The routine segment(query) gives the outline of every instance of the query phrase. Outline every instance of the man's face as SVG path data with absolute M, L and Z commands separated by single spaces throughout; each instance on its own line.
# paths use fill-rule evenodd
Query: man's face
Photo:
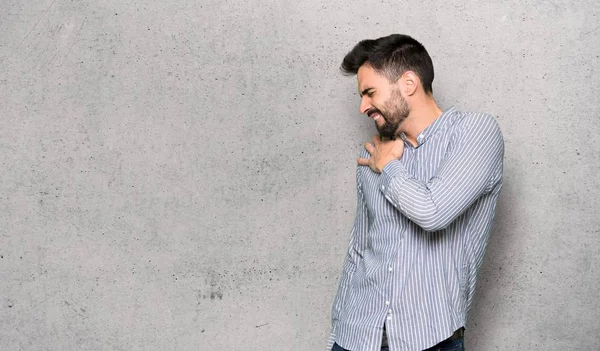
M 369 64 L 365 64 L 359 68 L 357 75 L 358 81 L 358 87 L 361 98 L 360 112 L 367 115 L 374 120 L 377 128 L 382 137 L 395 138 L 403 121 L 408 117 L 410 110 L 406 102 L 401 93 L 399 82 L 395 83 L 391 83 L 384 75 L 377 73 Z

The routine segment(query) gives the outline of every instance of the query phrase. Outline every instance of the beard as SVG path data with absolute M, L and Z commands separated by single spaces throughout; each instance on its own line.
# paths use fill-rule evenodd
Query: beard
M 401 95 L 400 90 L 393 90 L 390 99 L 384 103 L 384 109 L 373 109 L 374 111 L 379 113 L 384 120 L 384 124 L 382 125 L 376 124 L 380 137 L 394 140 L 398 134 L 400 126 L 408 116 L 410 112 L 410 110 L 405 100 Z

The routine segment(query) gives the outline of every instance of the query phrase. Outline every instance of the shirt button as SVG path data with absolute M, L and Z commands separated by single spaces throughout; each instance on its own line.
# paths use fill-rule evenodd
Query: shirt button
M 393 270 L 391 266 L 389 267 L 388 268 L 389 273 L 390 272 L 394 271 Z
M 385 186 L 383 184 L 381 187 L 382 192 L 383 191 L 385 190 Z
M 391 318 L 393 317 L 389 316 L 386 318 L 391 321 L 393 319 Z
M 388 314 L 391 314 L 392 312 L 392 311 L 390 308 L 388 311 Z
M 385 303 L 387 307 L 388 306 L 390 305 L 390 301 L 386 301 Z

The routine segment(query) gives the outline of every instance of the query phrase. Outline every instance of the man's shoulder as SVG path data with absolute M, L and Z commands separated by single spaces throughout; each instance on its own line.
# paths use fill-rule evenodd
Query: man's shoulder
M 481 124 L 486 125 L 498 125 L 496 118 L 492 115 L 488 113 L 482 112 L 473 112 L 457 111 L 457 116 L 456 120 L 459 124 L 464 126 L 481 125 Z
M 480 112 L 467 112 L 457 111 L 455 119 L 454 127 L 459 133 L 481 132 L 491 132 L 501 134 L 501 130 L 496 117 L 488 113 Z
M 359 152 L 359 157 L 363 158 L 367 158 L 367 159 L 371 157 L 370 153 L 368 152 L 364 146 L 361 148 Z

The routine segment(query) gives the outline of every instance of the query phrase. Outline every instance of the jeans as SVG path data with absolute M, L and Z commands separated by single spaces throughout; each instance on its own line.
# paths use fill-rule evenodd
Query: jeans
M 464 342 L 464 337 L 463 339 L 462 337 L 454 340 L 447 340 L 440 343 L 432 347 L 425 350 L 426 351 L 465 351 Z
M 453 340 L 446 340 L 432 347 L 423 351 L 465 351 L 464 342 L 464 338 L 460 338 Z M 335 342 L 331 351 L 351 351 L 345 349 L 341 347 Z M 389 351 L 389 348 L 381 348 L 381 351 Z

